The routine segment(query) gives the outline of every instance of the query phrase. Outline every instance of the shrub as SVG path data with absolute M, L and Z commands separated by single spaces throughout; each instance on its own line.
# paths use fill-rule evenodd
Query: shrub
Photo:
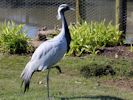
M 28 45 L 28 40 L 29 40 L 26 36 L 26 32 L 22 32 L 22 29 L 24 25 L 23 24 L 17 25 L 12 21 L 7 21 L 9 22 L 4 21 L 6 22 L 0 24 L 0 51 L 3 52 L 7 52 L 13 54 L 18 53 L 16 54 L 27 53 L 29 51 L 30 47 Z
M 132 65 L 133 67 L 132 59 L 116 59 L 108 58 L 101 56 L 102 57 L 94 56 L 93 58 L 89 59 L 89 62 L 88 63 L 83 65 L 80 70 L 81 75 L 85 77 L 86 78 L 93 77 L 97 76 L 97 77 L 109 75 L 119 77 L 133 77 L 133 69 Z
M 91 76 L 102 76 L 111 75 L 115 75 L 116 73 L 112 66 L 108 65 L 104 65 L 92 64 L 93 65 L 88 65 L 83 67 L 80 72 L 81 72 L 82 75 L 87 78 Z
M 99 23 L 97 22 L 92 22 L 90 23 L 84 22 L 80 24 L 78 23 L 75 25 L 70 25 L 70 31 L 72 39 L 70 53 L 69 51 L 69 55 L 73 54 L 79 56 L 85 52 L 86 53 L 90 53 L 95 54 L 99 51 L 97 50 L 103 48 L 106 46 L 113 46 L 118 44 L 119 43 L 119 39 L 122 33 L 123 32 L 118 31 L 115 27 L 115 25 L 114 27 L 110 21 L 110 23 L 106 25 L 105 22 L 106 21 L 103 21 Z

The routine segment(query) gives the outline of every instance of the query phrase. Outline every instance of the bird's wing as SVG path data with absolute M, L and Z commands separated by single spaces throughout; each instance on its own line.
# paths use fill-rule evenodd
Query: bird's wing
M 22 80 L 22 84 L 23 82 L 25 87 L 24 92 L 29 88 L 30 80 L 32 76 L 33 73 L 41 67 L 42 68 L 46 67 L 47 69 L 47 66 L 43 66 L 44 63 L 48 64 L 46 62 L 50 59 L 48 58 L 52 55 L 49 56 L 49 52 L 50 54 L 52 49 L 53 51 L 52 52 L 56 50 L 55 48 L 54 50 L 54 46 L 53 43 L 49 42 L 45 42 L 39 46 L 35 51 L 33 54 L 32 58 L 31 59 L 26 65 L 24 69 L 21 74 L 21 77 L 23 81 Z M 41 68 L 40 70 L 42 70 Z
M 31 61 L 33 61 L 33 60 L 42 58 L 42 56 L 43 56 L 49 52 L 49 50 L 53 48 L 53 46 L 51 42 L 47 42 L 47 41 L 43 43 L 35 50 L 35 51 L 32 56 Z
M 59 51 L 61 47 L 60 44 L 57 43 L 52 41 L 48 41 L 46 42 L 45 42 L 38 47 L 35 51 L 31 59 L 31 62 L 35 62 L 36 65 L 35 70 L 43 70 L 47 68 L 47 67 L 52 65 L 52 64 L 56 62 L 57 59 L 58 61 L 58 57 L 59 53 L 56 53 L 61 51 Z

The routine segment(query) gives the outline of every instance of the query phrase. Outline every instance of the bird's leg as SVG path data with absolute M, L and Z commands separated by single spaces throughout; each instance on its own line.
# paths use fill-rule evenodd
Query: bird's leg
M 47 88 L 48 96 L 48 100 L 50 100 L 49 89 L 49 76 L 50 68 L 48 68 L 47 81 Z
M 59 66 L 55 66 L 55 68 L 60 72 L 58 73 L 62 73 L 61 68 Z

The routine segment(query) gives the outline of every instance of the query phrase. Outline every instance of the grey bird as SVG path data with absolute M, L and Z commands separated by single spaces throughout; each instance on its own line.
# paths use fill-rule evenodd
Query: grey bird
M 36 72 L 43 71 L 47 69 L 48 70 L 47 77 L 47 82 L 48 96 L 49 99 L 49 74 L 50 70 L 52 67 L 54 65 L 62 59 L 65 53 L 67 53 L 69 51 L 70 47 L 71 38 L 67 23 L 64 15 L 64 12 L 69 10 L 73 10 L 73 8 L 71 8 L 66 4 L 61 4 L 58 8 L 58 19 L 62 21 L 62 25 L 61 32 L 56 36 L 52 39 L 50 40 L 48 40 L 42 43 L 35 51 L 32 56 L 30 60 L 26 65 L 24 69 L 21 74 L 22 84 L 23 85 L 24 83 L 24 92 L 26 92 L 29 88 L 31 78 L 34 72 Z M 59 67 L 56 68 L 60 71 L 61 71 Z

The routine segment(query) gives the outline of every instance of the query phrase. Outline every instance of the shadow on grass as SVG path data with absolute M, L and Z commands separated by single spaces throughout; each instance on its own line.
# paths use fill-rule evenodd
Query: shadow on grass
M 87 99 L 85 100 L 89 99 L 93 99 L 98 100 L 96 99 L 101 100 L 125 100 L 123 99 L 118 97 L 110 96 L 105 96 L 99 95 L 101 96 L 82 96 L 68 97 L 54 97 L 59 99 L 62 100 L 72 100 L 83 99 L 81 100 L 85 99 L 83 100 Z

